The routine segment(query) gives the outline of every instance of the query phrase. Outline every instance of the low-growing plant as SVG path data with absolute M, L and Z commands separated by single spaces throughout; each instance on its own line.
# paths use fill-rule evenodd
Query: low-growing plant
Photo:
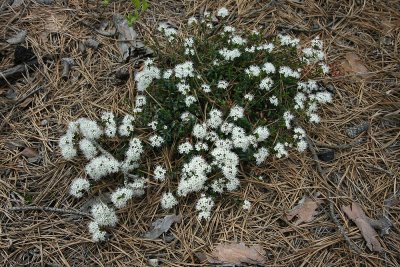
M 238 31 L 223 20 L 228 17 L 228 10 L 222 7 L 216 14 L 220 21 L 215 23 L 207 11 L 201 20 L 191 17 L 187 26 L 181 33 L 165 24 L 158 27 L 166 39 L 159 44 L 173 49 L 155 49 L 158 54 L 155 60 L 147 59 L 135 77 L 137 93 L 131 113 L 120 118 L 109 112 L 104 113 L 98 123 L 84 117 L 70 123 L 67 132 L 60 140 L 61 153 L 67 159 L 82 157 L 88 160 L 84 170 L 89 178 L 77 178 L 71 184 L 71 195 L 81 198 L 93 183 L 108 176 L 124 182 L 110 197 L 116 209 L 123 208 L 132 197 L 142 195 L 146 186 L 146 178 L 154 179 L 160 186 L 168 180 L 169 187 L 160 198 L 161 208 L 169 209 L 179 204 L 180 199 L 193 195 L 200 196 L 195 206 L 199 219 L 209 219 L 217 196 L 227 191 L 238 190 L 240 183 L 239 165 L 259 166 L 265 163 L 269 157 L 288 157 L 292 151 L 304 152 L 307 148 L 304 130 L 293 122 L 308 123 L 319 123 L 318 106 L 332 101 L 331 95 L 313 79 L 329 72 L 329 68 L 324 62 L 323 44 L 317 36 L 309 45 L 302 46 L 299 39 L 284 35 L 279 35 L 266 39 L 262 31 Z M 105 240 L 104 226 L 115 226 L 117 219 L 114 209 L 103 203 L 98 203 L 91 209 L 94 220 L 88 225 L 94 241 Z M 169 152 L 169 158 L 164 162 L 152 160 L 166 148 Z M 242 203 L 244 211 L 251 209 L 251 203 L 246 200 Z M 148 162 L 152 164 L 153 175 L 147 178 Z
M 130 0 L 131 3 L 133 7 L 133 11 L 127 15 L 125 17 L 128 24 L 128 26 L 132 27 L 135 22 L 140 18 L 141 14 L 145 12 L 149 7 L 148 1 L 146 0 Z M 110 1 L 111 0 L 103 0 L 103 5 L 109 5 Z

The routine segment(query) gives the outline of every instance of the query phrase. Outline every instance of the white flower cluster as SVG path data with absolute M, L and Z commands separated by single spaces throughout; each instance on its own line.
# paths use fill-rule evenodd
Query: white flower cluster
M 165 179 L 166 169 L 165 169 L 161 166 L 158 165 L 154 170 L 154 179 L 158 180 L 159 181 L 164 181 Z
M 193 62 L 189 61 L 184 62 L 184 63 L 176 65 L 174 69 L 175 73 L 175 77 L 182 79 L 189 77 L 194 77 L 195 73 L 194 72 Z
M 241 52 L 236 48 L 232 49 L 222 48 L 224 49 L 219 50 L 219 54 L 227 61 L 231 61 L 241 56 Z
M 308 145 L 307 141 L 306 140 L 306 135 L 305 130 L 299 127 L 296 127 L 294 130 L 294 136 L 293 136 L 296 141 L 297 141 L 296 148 L 300 153 L 304 152 L 307 149 Z
M 138 92 L 144 92 L 150 85 L 153 81 L 155 79 L 159 79 L 160 77 L 161 71 L 156 67 L 151 64 L 148 64 L 151 62 L 146 62 L 142 71 L 136 73 L 135 78 L 136 85 Z
M 174 196 L 171 192 L 165 192 L 162 197 L 161 200 L 161 205 L 163 209 L 169 209 L 173 207 L 178 204 L 178 202 Z
M 188 163 L 184 164 L 182 170 L 181 179 L 178 185 L 177 192 L 178 196 L 185 196 L 192 192 L 197 192 L 203 189 L 205 183 L 207 179 L 207 174 L 211 171 L 211 167 L 202 156 L 194 156 Z
M 92 217 L 95 218 L 93 222 L 89 223 L 89 231 L 92 235 L 92 240 L 96 242 L 105 240 L 106 232 L 101 230 L 100 227 L 103 226 L 110 226 L 114 227 L 116 224 L 118 220 L 114 210 L 110 208 L 105 204 L 101 202 L 99 203 L 94 204 L 91 210 Z
M 168 25 L 169 24 L 163 23 L 159 25 L 158 30 L 159 31 L 163 33 L 169 42 L 173 41 L 175 38 L 177 34 L 177 30 L 176 30 Z
M 300 78 L 300 73 L 298 71 L 294 70 L 293 71 L 290 67 L 286 66 L 281 66 L 279 69 L 279 73 L 283 75 L 285 77 L 292 77 L 298 79 Z
M 200 198 L 197 202 L 196 206 L 196 210 L 199 211 L 198 218 L 200 220 L 204 219 L 209 220 L 211 217 L 211 211 L 214 205 L 214 202 L 212 198 L 210 197 L 206 197 L 203 193 Z
M 227 8 L 224 7 L 220 8 L 217 12 L 217 16 L 224 18 L 228 16 L 229 14 L 229 12 Z
M 90 187 L 90 184 L 88 180 L 83 178 L 77 178 L 73 180 L 70 187 L 70 194 L 75 197 L 77 198 L 81 198 L 83 196 L 84 192 L 84 191 L 88 191 Z
M 130 200 L 133 196 L 134 193 L 132 189 L 127 187 L 122 187 L 124 188 L 119 188 L 115 191 L 112 193 L 111 198 L 112 203 L 118 208 L 122 208 L 126 206 L 128 200 Z
M 325 55 L 323 51 L 322 52 L 323 46 L 323 45 L 321 41 L 318 36 L 312 40 L 311 43 L 311 47 L 307 47 L 302 50 L 303 55 L 302 60 L 308 64 L 313 64 L 320 61 L 324 60 Z M 327 67 L 324 63 L 321 67 L 323 71 L 324 74 L 329 72 L 329 67 Z
M 242 208 L 243 208 L 243 210 L 249 211 L 251 208 L 251 204 L 249 200 L 244 200 Z
M 185 50 L 185 55 L 194 55 L 195 53 L 195 51 L 193 47 L 194 43 L 194 39 L 191 37 L 187 38 L 186 38 L 184 42 Z
M 281 45 L 290 46 L 295 47 L 299 45 L 300 41 L 300 39 L 291 37 L 292 36 L 279 34 L 278 36 L 280 40 Z

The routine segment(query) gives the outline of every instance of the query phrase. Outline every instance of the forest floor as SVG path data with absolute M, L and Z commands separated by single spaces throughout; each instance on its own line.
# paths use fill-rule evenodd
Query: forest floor
M 81 169 L 60 157 L 58 141 L 69 122 L 81 117 L 97 118 L 102 111 L 112 111 L 118 114 L 127 114 L 135 94 L 133 74 L 138 67 L 138 59 L 133 56 L 127 62 L 120 62 L 117 37 L 99 34 L 99 29 L 117 13 L 124 15 L 132 8 L 127 0 L 112 1 L 106 8 L 99 1 L 55 1 L 48 5 L 38 4 L 36 0 L 6 1 L 0 4 L 0 73 L 19 64 L 31 64 L 19 77 L 0 78 L 0 261 L 2 266 L 148 266 L 150 259 L 158 259 L 159 266 L 203 266 L 209 264 L 204 256 L 220 243 L 242 242 L 248 245 L 260 245 L 265 252 L 265 266 L 400 266 L 400 210 L 399 206 L 400 150 L 400 63 L 399 58 L 400 36 L 400 2 L 395 0 L 325 0 L 283 1 L 243 0 L 151 0 L 149 8 L 133 27 L 145 44 L 155 34 L 158 23 L 167 21 L 179 28 L 191 16 L 226 5 L 232 13 L 229 21 L 239 29 L 265 28 L 271 34 L 285 32 L 306 41 L 318 36 L 324 41 L 327 59 L 333 73 L 323 81 L 334 91 L 334 102 L 323 108 L 320 126 L 306 129 L 319 154 L 324 147 L 334 152 L 334 159 L 317 163 L 310 152 L 285 159 L 273 159 L 258 173 L 262 178 L 247 176 L 243 178 L 240 190 L 230 193 L 216 203 L 215 212 L 208 223 L 199 223 L 191 200 L 175 209 L 175 213 L 182 215 L 182 221 L 173 225 L 161 239 L 150 240 L 143 237 L 153 221 L 169 214 L 159 207 L 160 192 L 153 188 L 142 198 L 133 201 L 118 213 L 120 221 L 110 232 L 110 241 L 102 243 L 93 243 L 87 230 L 88 218 L 47 210 L 11 210 L 16 207 L 36 206 L 73 210 L 80 210 L 85 201 L 73 199 L 68 193 L 71 180 L 82 173 Z M 384 216 L 390 224 L 388 233 L 376 237 L 382 247 L 382 252 L 371 251 L 359 227 L 344 214 L 343 207 L 357 202 L 368 217 L 378 220 Z M 321 203 L 313 219 L 298 225 L 286 215 L 305 195 Z M 25 40 L 18 46 L 5 41 L 22 30 L 28 31 Z M 75 63 L 65 80 L 62 76 L 63 58 L 73 58 Z M 249 199 L 253 207 L 246 213 L 229 199 Z M 348 136 L 348 128 L 362 124 L 369 126 L 355 136 Z M 82 49 L 82 42 L 93 37 L 100 47 Z M 114 73 L 127 68 L 129 75 L 126 80 L 117 78 Z M 103 183 L 96 187 L 97 192 L 106 192 L 110 185 Z

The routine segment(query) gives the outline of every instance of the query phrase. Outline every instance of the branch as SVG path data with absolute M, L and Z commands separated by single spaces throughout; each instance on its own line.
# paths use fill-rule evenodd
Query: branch
M 21 207 L 13 207 L 9 208 L 9 211 L 13 211 L 17 212 L 22 211 L 45 211 L 59 213 L 66 214 L 70 214 L 79 215 L 85 217 L 91 218 L 91 215 L 87 213 L 74 210 L 69 210 L 65 209 L 48 207 L 38 206 L 23 206 Z

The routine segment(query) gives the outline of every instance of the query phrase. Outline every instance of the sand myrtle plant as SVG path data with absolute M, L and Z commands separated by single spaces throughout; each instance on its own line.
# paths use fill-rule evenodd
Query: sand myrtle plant
M 200 220 L 211 218 L 215 202 L 222 193 L 239 189 L 241 177 L 239 169 L 242 164 L 251 167 L 263 166 L 271 157 L 282 158 L 289 157 L 291 153 L 300 153 L 306 151 L 305 130 L 298 125 L 309 123 L 316 124 L 321 120 L 318 111 L 319 106 L 332 101 L 332 95 L 317 83 L 316 78 L 329 73 L 329 67 L 324 61 L 323 42 L 317 37 L 309 43 L 303 43 L 295 37 L 281 34 L 268 38 L 260 31 L 241 31 L 228 24 L 229 12 L 225 7 L 214 12 L 219 21 L 213 20 L 210 11 L 197 18 L 189 18 L 187 26 L 180 31 L 162 23 L 158 28 L 164 37 L 154 49 L 158 54 L 156 58 L 145 60 L 141 69 L 135 76 L 137 96 L 132 102 L 132 113 L 118 117 L 110 112 L 103 113 L 99 121 L 83 118 L 70 123 L 67 132 L 60 140 L 61 153 L 67 160 L 80 156 L 89 162 L 84 166 L 88 179 L 76 178 L 71 185 L 71 196 L 81 197 L 90 190 L 90 186 L 102 179 L 114 178 L 122 181 L 111 196 L 112 208 L 101 202 L 92 209 L 94 221 L 88 225 L 94 241 L 105 240 L 104 226 L 115 226 L 118 221 L 114 209 L 124 208 L 133 197 L 142 195 L 148 178 L 161 187 L 168 181 L 169 186 L 160 197 L 160 207 L 167 210 L 175 207 L 186 197 L 197 196 L 197 202 L 194 207 Z M 171 151 L 168 162 L 152 162 L 151 154 L 158 153 L 163 149 Z M 251 203 L 245 199 L 242 209 L 250 211 Z M 152 163 L 150 175 L 146 170 L 148 162 Z

